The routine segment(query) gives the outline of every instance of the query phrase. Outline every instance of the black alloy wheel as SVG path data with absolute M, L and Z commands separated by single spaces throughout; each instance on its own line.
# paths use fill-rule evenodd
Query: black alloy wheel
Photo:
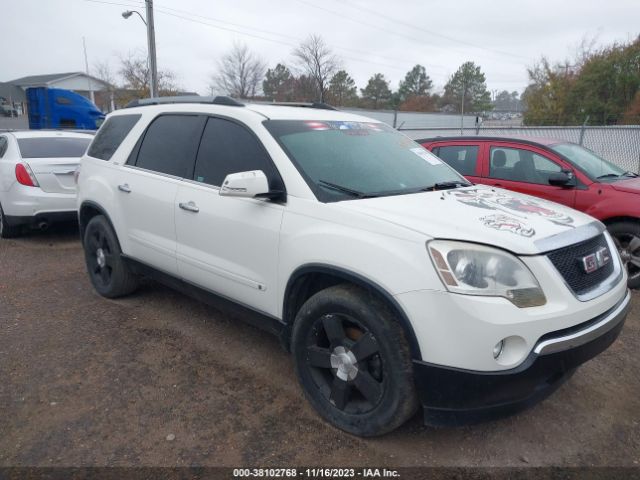
M 108 288 L 112 280 L 114 259 L 113 250 L 113 245 L 110 245 L 105 233 L 104 229 L 99 226 L 92 226 L 92 228 L 88 228 L 86 236 L 87 254 L 87 260 L 90 274 L 94 282 L 98 284 L 104 288 Z
M 87 268 L 92 284 L 98 293 L 108 298 L 114 298 L 128 294 L 134 291 L 138 285 L 138 278 L 129 268 L 122 256 L 122 252 L 116 235 L 111 225 L 103 215 L 97 215 L 90 220 L 85 229 L 83 243 Z
M 385 302 L 371 292 L 349 283 L 330 287 L 313 294 L 299 309 L 294 322 L 291 343 L 296 373 L 308 400 L 323 418 L 335 426 L 350 433 L 362 436 L 382 435 L 398 427 L 414 414 L 418 407 L 410 349 L 404 331 L 393 312 Z
M 379 403 L 384 389 L 384 368 L 377 341 L 373 334 L 355 319 L 345 314 L 333 313 L 321 316 L 307 335 L 306 359 L 317 387 L 327 400 L 340 410 L 354 414 L 371 412 Z

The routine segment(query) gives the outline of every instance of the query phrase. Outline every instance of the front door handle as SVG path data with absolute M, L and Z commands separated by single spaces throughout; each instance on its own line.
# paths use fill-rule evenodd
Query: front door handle
M 179 207 L 184 210 L 196 213 L 199 212 L 199 208 L 193 201 L 189 201 L 188 203 L 183 202 L 179 203 Z
M 131 193 L 131 189 L 127 183 L 119 185 L 118 186 L 118 190 L 119 190 L 125 193 Z

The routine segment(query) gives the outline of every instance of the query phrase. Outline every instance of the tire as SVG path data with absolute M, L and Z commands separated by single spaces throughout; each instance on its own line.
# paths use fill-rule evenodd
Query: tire
M 323 418 L 336 427 L 350 433 L 365 437 L 381 435 L 396 429 L 414 415 L 418 407 L 409 347 L 403 330 L 386 304 L 373 295 L 358 287 L 346 284 L 331 287 L 316 293 L 301 307 L 296 317 L 292 334 L 292 347 L 296 374 L 308 400 Z
M 121 255 L 121 250 L 115 232 L 106 218 L 102 215 L 97 215 L 88 222 L 84 234 L 83 243 L 87 268 L 91 281 L 96 291 L 101 295 L 108 298 L 117 298 L 131 293 L 138 288 L 138 277 L 131 272 Z
M 640 288 L 640 222 L 630 221 L 620 221 L 608 225 L 608 231 L 612 236 L 628 274 L 628 287 L 632 289 L 636 289 Z
M 5 239 L 17 237 L 21 232 L 21 228 L 18 226 L 12 226 L 8 225 L 4 212 L 0 204 L 0 238 L 5 238 Z

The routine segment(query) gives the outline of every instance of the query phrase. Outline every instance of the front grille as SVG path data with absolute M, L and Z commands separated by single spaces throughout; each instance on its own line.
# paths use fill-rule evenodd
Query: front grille
M 553 251 L 547 254 L 548 257 L 576 295 L 582 295 L 587 293 L 597 287 L 613 273 L 614 268 L 615 254 L 610 250 L 604 234 L 602 234 L 591 239 Z M 602 247 L 606 248 L 609 253 L 611 259 L 606 265 L 591 273 L 586 273 L 583 268 L 581 259 L 586 256 L 594 253 Z

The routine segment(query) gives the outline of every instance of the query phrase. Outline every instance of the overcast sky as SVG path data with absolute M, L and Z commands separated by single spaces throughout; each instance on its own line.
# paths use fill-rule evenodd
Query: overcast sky
M 522 91 L 527 83 L 526 67 L 544 55 L 553 60 L 572 58 L 583 37 L 596 38 L 599 45 L 634 39 L 640 32 L 640 0 L 429 0 L 155 0 L 157 53 L 159 69 L 172 69 L 183 89 L 207 94 L 211 74 L 215 73 L 217 60 L 237 41 L 245 43 L 271 67 L 280 61 L 292 65 L 291 50 L 310 33 L 319 33 L 341 58 L 343 66 L 362 88 L 373 73 L 382 72 L 394 88 L 415 63 L 423 64 L 438 90 L 442 89 L 448 78 L 464 61 L 472 60 L 481 66 L 486 75 L 489 89 Z M 89 62 L 108 61 L 115 73 L 118 68 L 118 57 L 137 50 L 146 54 L 145 27 L 136 15 L 124 21 L 120 12 L 135 8 L 144 15 L 144 2 L 140 0 L 2 0 L 2 26 L 0 33 L 0 82 L 28 75 L 84 70 L 82 36 L 86 38 Z

